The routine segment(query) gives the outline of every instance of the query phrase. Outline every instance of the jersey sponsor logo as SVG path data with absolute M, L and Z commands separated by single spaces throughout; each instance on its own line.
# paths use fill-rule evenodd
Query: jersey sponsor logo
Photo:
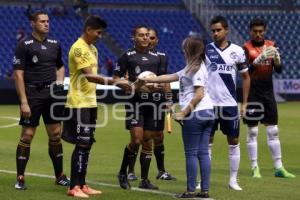
M 30 45 L 29 44 L 33 43 L 33 40 L 28 40 L 30 41 L 24 41 L 25 46 L 26 45 Z
M 41 44 L 41 49 L 44 50 L 48 49 L 47 48 L 46 46 L 42 45 Z
M 213 62 L 213 64 L 212 62 L 209 66 L 209 70 L 212 71 L 218 71 L 216 70 L 221 71 L 231 71 L 233 70 L 233 66 L 231 65 L 222 64 L 218 64 Z
M 155 56 L 159 55 L 157 54 L 159 53 L 157 53 L 150 51 L 149 50 L 149 54 Z
M 140 67 L 138 66 L 136 66 L 135 69 L 136 74 L 139 74 L 141 71 Z
M 84 134 L 89 134 L 90 132 L 90 128 L 89 127 L 85 127 L 84 130 Z
M 32 58 L 32 62 L 35 63 L 39 62 L 38 61 L 38 58 L 35 54 Z
M 218 59 L 220 57 L 217 55 L 210 55 L 209 58 L 212 59 Z
M 161 52 L 157 52 L 158 56 L 159 55 L 165 56 L 166 54 Z
M 82 52 L 81 48 L 75 48 L 74 50 L 74 54 L 76 57 L 80 57 L 82 53 Z
M 209 66 L 209 70 L 212 71 L 216 71 L 218 69 L 218 65 L 217 64 L 213 62 L 213 64 L 212 62 Z
M 83 54 L 83 56 L 85 59 L 89 59 L 90 55 L 89 52 L 87 52 Z
M 136 119 L 132 119 L 131 122 L 132 125 L 137 124 L 138 124 L 138 121 Z
M 47 39 L 47 42 L 51 43 L 55 43 L 56 45 L 57 41 L 55 40 Z
M 144 61 L 148 61 L 148 58 L 143 56 L 142 59 Z
M 128 57 L 129 56 L 137 53 L 135 52 L 137 51 L 130 51 L 128 52 L 127 53 Z
M 14 56 L 13 59 L 13 63 L 14 65 L 21 64 L 21 63 L 20 59 L 16 58 L 16 56 Z

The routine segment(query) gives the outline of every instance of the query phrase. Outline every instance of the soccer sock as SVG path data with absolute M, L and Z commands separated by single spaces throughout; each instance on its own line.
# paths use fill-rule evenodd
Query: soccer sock
M 128 162 L 128 173 L 134 173 L 134 167 L 135 165 L 138 152 L 134 152 L 134 153 L 133 157 L 130 158 Z
M 49 147 L 48 152 L 53 164 L 55 174 L 56 178 L 58 178 L 62 175 L 63 169 L 63 152 L 62 145 L 60 140 L 54 141 L 50 140 L 48 146 L 49 144 Z
M 160 145 L 155 145 L 154 150 L 154 154 L 156 159 L 157 165 L 158 170 L 164 172 L 165 172 L 164 159 L 164 144 L 158 144 Z
M 30 143 L 25 142 L 21 140 L 20 140 L 17 147 L 16 154 L 17 173 L 17 176 L 22 175 L 24 175 L 26 166 L 29 159 L 30 153 Z
M 136 153 L 129 150 L 128 146 L 126 146 L 124 150 L 123 158 L 121 166 L 119 173 L 122 174 L 127 174 L 127 168 L 132 159 L 134 159 L 136 155 Z
M 87 169 L 89 158 L 90 151 L 91 147 L 84 147 L 83 149 L 82 147 L 80 151 L 79 151 L 82 156 L 82 160 L 79 160 L 79 166 L 81 165 L 82 167 L 81 172 L 79 174 L 79 184 L 82 186 L 86 184 L 86 179 Z M 79 169 L 78 171 L 80 171 Z
M 84 184 L 86 172 L 88 162 L 89 150 L 91 149 L 81 147 L 76 145 L 73 151 L 71 165 L 71 176 L 70 189 L 73 189 L 75 185 L 80 185 L 82 186 Z
M 152 158 L 151 152 L 144 152 L 142 151 L 140 155 L 141 172 L 141 179 L 145 180 L 148 179 L 148 175 L 151 161 L 151 156 Z
M 257 159 L 257 145 L 258 127 L 256 126 L 254 127 L 248 127 L 247 142 L 247 146 L 249 158 L 251 162 L 251 165 L 252 169 L 258 166 Z
M 271 152 L 274 165 L 275 169 L 281 168 L 282 167 L 281 152 L 281 147 L 279 139 L 279 131 L 277 125 L 269 125 L 271 126 L 267 126 L 266 129 L 268 137 L 268 145 Z
M 229 145 L 229 152 L 230 168 L 230 180 L 235 181 L 237 180 L 237 176 L 240 162 L 240 148 L 239 144 L 235 145 Z

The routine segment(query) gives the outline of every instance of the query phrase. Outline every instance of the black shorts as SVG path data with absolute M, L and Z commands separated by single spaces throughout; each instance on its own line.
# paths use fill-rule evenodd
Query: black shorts
M 248 100 L 247 112 L 243 120 L 245 124 L 249 125 L 250 126 L 254 126 L 258 125 L 259 122 L 268 124 L 273 125 L 279 124 L 278 123 L 278 114 L 276 101 L 273 94 L 268 95 L 264 96 L 258 95 L 254 93 L 250 93 Z
M 165 115 L 163 103 L 151 102 L 132 102 L 125 105 L 126 113 L 126 119 L 125 123 L 126 127 L 128 130 L 133 127 L 143 127 L 144 130 L 155 131 L 160 131 L 164 130 Z
M 28 103 L 31 110 L 31 116 L 28 120 L 22 117 L 20 119 L 19 124 L 25 126 L 35 127 L 39 125 L 40 117 L 42 115 L 44 123 L 47 124 L 52 124 L 59 123 L 61 122 L 61 118 L 63 111 L 63 107 L 64 102 L 58 103 L 57 99 L 55 99 L 52 95 L 51 97 L 50 89 L 50 85 L 45 85 L 41 87 L 37 87 L 34 85 L 26 85 L 25 90 L 27 98 Z
M 69 143 L 76 144 L 89 145 L 93 144 L 94 141 L 95 143 L 94 134 L 97 117 L 97 107 L 93 108 L 66 108 L 65 111 L 65 116 L 67 119 L 63 122 L 63 126 L 62 139 Z
M 214 109 L 216 119 L 215 119 L 213 131 L 211 134 L 212 137 L 217 129 L 218 131 L 218 126 L 220 123 L 220 129 L 223 133 L 224 134 L 228 136 L 239 137 L 239 118 L 238 107 L 236 106 L 222 106 L 224 107 L 215 106 Z

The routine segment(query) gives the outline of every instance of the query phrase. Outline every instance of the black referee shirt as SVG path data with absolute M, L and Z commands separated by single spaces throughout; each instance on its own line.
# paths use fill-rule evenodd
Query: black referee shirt
M 15 50 L 15 54 L 13 60 L 13 64 L 14 70 L 19 69 L 24 70 L 24 80 L 25 84 L 44 83 L 48 83 L 52 82 L 56 80 L 56 70 L 63 66 L 62 57 L 61 47 L 57 40 L 47 38 L 41 42 L 37 40 L 31 35 L 26 38 L 26 39 L 19 42 Z
M 134 49 L 128 49 L 118 60 L 118 62 L 113 74 L 119 77 L 124 77 L 128 71 L 129 81 L 134 82 L 137 78 L 139 74 L 145 71 L 150 71 L 158 75 L 166 74 L 167 72 L 166 66 L 167 64 L 167 60 L 162 60 L 161 55 L 156 52 L 153 51 L 139 52 Z

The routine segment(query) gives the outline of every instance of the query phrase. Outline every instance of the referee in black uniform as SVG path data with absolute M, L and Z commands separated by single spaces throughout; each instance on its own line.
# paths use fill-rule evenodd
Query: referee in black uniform
M 176 178 L 170 174 L 170 173 L 165 170 L 164 159 L 164 154 L 165 150 L 164 143 L 164 135 L 163 130 L 158 130 L 160 131 L 153 131 L 152 135 L 154 147 L 154 149 L 153 149 L 156 160 L 157 167 L 158 171 L 156 178 L 162 180 L 176 180 Z M 152 27 L 148 27 L 149 37 L 149 50 L 155 53 L 159 56 L 160 60 L 159 74 L 167 74 L 168 59 L 167 55 L 164 52 L 158 51 L 156 49 L 159 40 L 157 31 L 153 28 Z M 167 101 L 166 103 L 168 108 L 172 107 L 173 104 L 172 99 L 172 94 L 171 90 L 170 83 L 163 84 L 164 86 L 164 97 Z M 128 180 L 131 181 L 137 180 L 137 176 L 136 178 L 134 171 L 135 160 L 133 160 L 134 162 L 129 163 L 128 176 Z
M 141 181 L 138 187 L 145 189 L 158 189 L 158 187 L 154 185 L 149 181 L 148 176 L 152 153 L 152 138 L 153 132 L 162 131 L 164 128 L 164 117 L 162 109 L 159 109 L 159 105 L 165 101 L 162 90 L 156 92 L 148 93 L 136 92 L 134 96 L 128 100 L 130 104 L 126 104 L 126 129 L 130 130 L 131 136 L 131 141 L 125 148 L 122 162 L 118 177 L 121 188 L 125 189 L 129 189 L 130 185 L 127 178 L 127 170 L 128 166 L 135 158 L 139 148 L 139 145 L 142 144 L 142 149 L 140 157 L 141 169 Z M 149 51 L 149 33 L 147 27 L 143 26 L 136 26 L 132 32 L 132 36 L 134 47 L 128 50 L 119 58 L 117 67 L 114 72 L 114 78 L 117 79 L 128 76 L 129 82 L 134 82 L 139 74 L 145 71 L 150 71 L 158 75 L 165 73 L 165 69 L 161 69 L 162 65 L 159 55 L 157 53 Z
M 15 55 L 13 60 L 15 83 L 20 102 L 20 113 L 21 117 L 19 123 L 22 127 L 20 140 L 18 144 L 16 152 L 17 174 L 17 182 L 14 189 L 21 190 L 26 189 L 24 175 L 26 166 L 29 159 L 31 142 L 36 132 L 36 129 L 39 124 L 40 117 L 42 114 L 49 139 L 49 155 L 53 163 L 56 180 L 56 184 L 65 186 L 69 185 L 69 181 L 63 172 L 63 153 L 61 141 L 61 123 L 54 116 L 58 116 L 57 109 L 52 109 L 51 105 L 56 102 L 54 95 L 63 89 L 64 69 L 62 58 L 61 47 L 57 40 L 51 39 L 47 37 L 49 30 L 49 19 L 48 14 L 42 11 L 37 11 L 31 15 L 30 21 L 33 30 L 31 35 L 18 43 L 15 51 Z

